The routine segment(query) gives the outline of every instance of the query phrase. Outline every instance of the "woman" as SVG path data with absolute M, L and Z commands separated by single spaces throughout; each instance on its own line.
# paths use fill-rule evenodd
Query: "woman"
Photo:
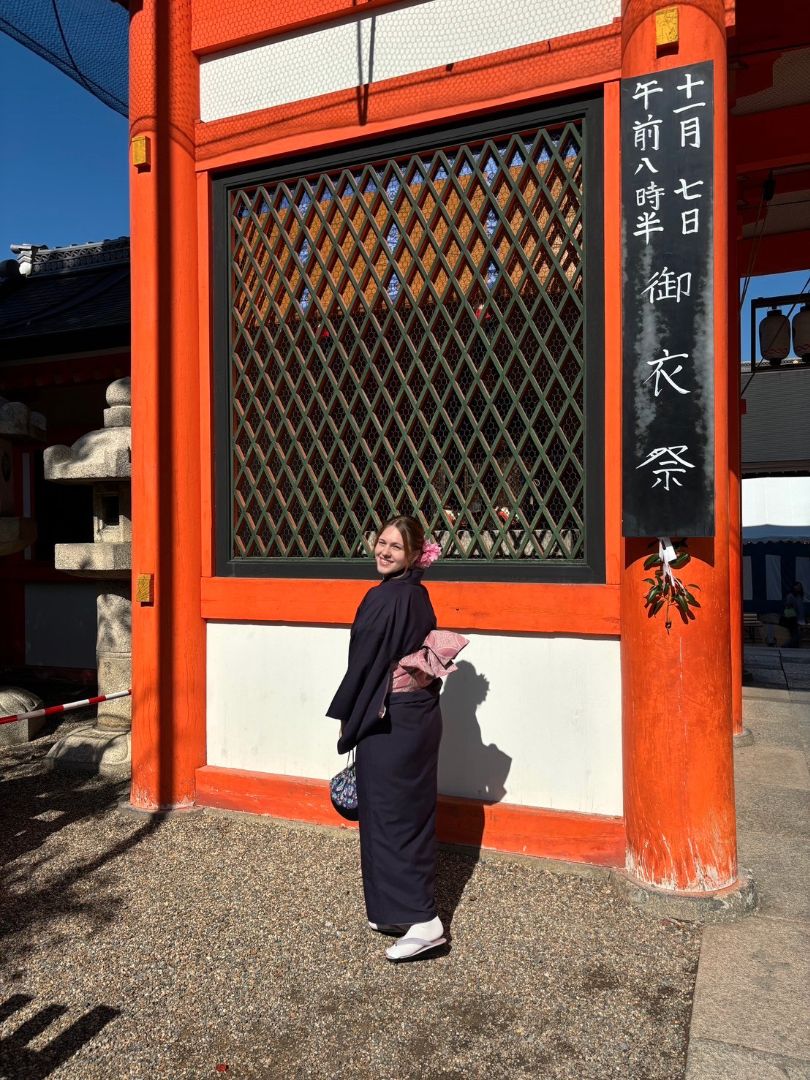
M 805 622 L 804 596 L 804 589 L 801 582 L 795 582 L 784 601 L 780 624 L 788 630 L 790 634 L 789 647 L 800 648 L 801 638 L 799 626 Z
M 384 579 L 367 593 L 357 610 L 350 637 L 348 670 L 326 714 L 342 721 L 338 752 L 345 753 L 355 747 L 362 876 L 369 925 L 376 931 L 403 935 L 385 954 L 390 961 L 408 960 L 446 942 L 435 904 L 437 768 L 442 722 L 439 704 L 440 679 L 430 676 L 427 686 L 415 686 L 398 663 L 420 648 L 437 623 L 428 593 L 421 581 L 424 568 L 438 556 L 438 545 L 425 543 L 423 527 L 412 517 L 397 516 L 385 523 L 373 548 L 377 571 Z

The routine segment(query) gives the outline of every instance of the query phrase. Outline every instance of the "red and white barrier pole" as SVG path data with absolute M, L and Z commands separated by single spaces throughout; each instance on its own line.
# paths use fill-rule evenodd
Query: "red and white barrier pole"
M 131 694 L 131 689 L 106 695 L 101 695 L 65 704 L 48 707 L 38 710 L 0 717 L 0 724 L 12 723 L 24 719 L 31 719 L 65 712 L 111 700 L 122 698 Z

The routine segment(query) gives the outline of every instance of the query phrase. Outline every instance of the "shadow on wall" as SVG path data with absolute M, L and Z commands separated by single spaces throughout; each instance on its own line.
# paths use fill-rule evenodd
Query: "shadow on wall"
M 480 855 L 484 829 L 484 804 L 500 801 L 506 793 L 505 782 L 513 759 L 493 744 L 484 745 L 476 712 L 489 693 L 489 680 L 466 661 L 460 661 L 454 674 L 448 679 L 441 697 L 443 732 L 439 760 L 439 790 L 444 794 L 474 800 L 460 809 L 457 805 L 439 804 L 439 827 L 446 837 L 453 837 L 467 849 L 443 848 L 439 854 L 437 869 L 437 904 L 445 925 L 449 927 Z
M 470 662 L 461 660 L 457 665 L 458 669 L 447 681 L 441 700 L 444 727 L 439 760 L 439 790 L 444 794 L 479 800 L 489 803 L 501 801 L 506 793 L 505 783 L 513 759 L 494 744 L 484 745 L 476 712 L 489 693 L 489 680 L 478 672 Z

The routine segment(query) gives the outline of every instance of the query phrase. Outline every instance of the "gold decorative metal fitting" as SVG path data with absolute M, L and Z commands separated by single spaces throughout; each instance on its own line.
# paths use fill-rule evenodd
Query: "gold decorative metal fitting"
M 136 602 L 143 604 L 152 604 L 154 600 L 154 591 L 153 587 L 154 581 L 154 574 L 139 574 L 136 583 Z
M 146 136 L 141 135 L 139 136 L 134 136 L 131 141 L 131 158 L 133 166 L 140 169 L 148 169 L 151 164 L 151 144 L 150 139 Z
M 677 7 L 670 7 L 658 11 L 655 16 L 656 38 L 656 46 L 659 48 L 676 45 L 679 40 L 679 16 Z

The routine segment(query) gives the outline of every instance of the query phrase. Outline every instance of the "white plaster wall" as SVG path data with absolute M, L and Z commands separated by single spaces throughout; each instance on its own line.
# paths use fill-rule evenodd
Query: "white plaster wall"
M 210 121 L 356 87 L 607 25 L 621 15 L 621 0 L 474 0 L 423 0 L 376 14 L 353 16 L 321 29 L 289 34 L 264 43 L 259 42 L 202 58 L 200 65 L 201 120 Z
M 742 526 L 755 526 L 769 524 L 784 526 L 806 526 L 810 531 L 810 477 L 787 477 L 742 478 Z
M 445 729 L 440 762 L 440 789 L 445 793 L 555 809 L 613 815 L 622 814 L 620 658 L 618 640 L 522 635 L 474 634 L 442 696 Z M 209 623 L 207 642 L 207 720 L 209 765 L 327 779 L 343 761 L 336 754 L 337 723 L 323 716 L 345 669 L 349 630 L 339 628 L 255 624 Z

